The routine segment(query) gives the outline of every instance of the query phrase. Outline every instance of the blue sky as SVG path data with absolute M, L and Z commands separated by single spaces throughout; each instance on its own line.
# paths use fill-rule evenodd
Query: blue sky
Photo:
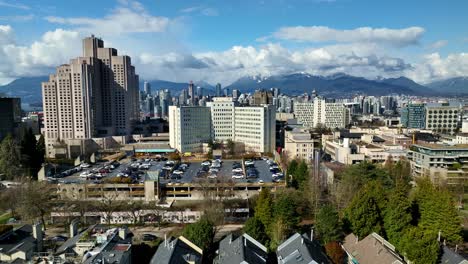
M 435 80 L 468 74 L 468 14 L 468 0 L 439 1 L 289 0 L 232 1 L 154 0 L 150 1 L 114 0 L 90 1 L 85 0 L 56 1 L 46 0 L 24 1 L 0 0 L 0 57 L 7 58 L 0 62 L 0 83 L 19 77 L 47 74 L 58 64 L 65 63 L 74 56 L 80 55 L 80 38 L 93 33 L 103 38 L 107 46 L 112 46 L 131 56 L 143 79 L 165 79 L 173 81 L 201 80 L 226 84 L 244 75 L 271 75 L 302 71 L 320 75 L 326 75 L 341 72 L 370 78 L 406 76 L 423 83 Z

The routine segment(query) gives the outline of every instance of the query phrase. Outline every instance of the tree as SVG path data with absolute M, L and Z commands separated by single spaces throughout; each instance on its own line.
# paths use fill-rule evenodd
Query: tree
M 307 185 L 309 173 L 307 164 L 304 160 L 300 160 L 302 161 L 298 164 L 297 168 L 294 169 L 292 173 L 293 178 L 291 186 L 297 189 L 304 189 L 305 185 Z
M 333 263 L 337 264 L 341 264 L 344 263 L 346 254 L 340 245 L 337 241 L 333 241 L 326 244 L 325 245 L 325 249 L 326 253 Z
M 374 164 L 365 161 L 358 164 L 353 165 L 349 166 L 341 173 L 336 187 L 332 194 L 337 207 L 339 210 L 343 209 L 347 207 L 349 203 L 362 187 L 371 181 L 379 180 L 386 188 L 393 188 L 393 182 L 387 172 Z
M 349 206 L 345 211 L 346 219 L 350 223 L 353 233 L 357 235 L 358 237 L 363 238 L 373 232 L 381 234 L 383 233 L 383 220 L 381 208 L 383 208 L 384 192 L 381 184 L 375 181 L 369 183 L 361 189 L 351 202 Z
M 228 140 L 227 141 L 228 154 L 232 156 L 233 155 L 235 154 L 235 142 L 230 139 Z
M 39 169 L 38 164 L 37 141 L 33 132 L 31 128 L 28 129 L 24 131 L 23 136 L 21 140 L 21 158 L 22 164 L 26 165 L 25 170 L 26 174 L 31 177 L 36 175 Z
M 212 245 L 215 233 L 215 228 L 213 224 L 209 220 L 203 217 L 197 222 L 192 224 L 187 225 L 182 232 L 184 237 L 186 238 L 204 250 L 209 249 Z
M 412 207 L 410 202 L 407 196 L 406 190 L 404 186 L 398 185 L 391 193 L 388 198 L 388 202 L 384 209 L 384 227 L 389 241 L 399 249 L 399 242 L 404 230 L 411 227 L 412 217 Z
M 45 160 L 46 150 L 45 143 L 45 139 L 43 134 L 41 134 L 41 135 L 38 141 L 37 140 L 36 150 L 38 161 L 39 167 L 43 164 Z
M 244 228 L 244 232 L 246 233 L 258 241 L 263 244 L 266 244 L 269 239 L 266 233 L 265 227 L 261 221 L 256 217 L 250 217 L 245 223 Z
M 21 170 L 21 158 L 19 148 L 13 137 L 11 135 L 7 135 L 2 141 L 0 145 L 0 173 L 4 174 L 6 179 L 10 179 L 9 180 L 17 178 L 22 175 Z
M 292 159 L 287 168 L 287 174 L 289 175 L 293 175 L 295 172 L 298 166 L 299 165 L 297 160 L 296 159 Z
M 287 227 L 282 218 L 277 220 L 271 224 L 270 232 L 270 236 L 271 240 L 269 246 L 271 252 L 275 252 L 277 248 L 287 237 L 288 232 Z
M 35 182 L 29 181 L 21 184 L 21 186 L 16 188 L 19 194 L 19 198 L 17 206 L 17 212 L 24 220 L 28 220 L 32 221 L 41 220 L 41 221 L 45 229 L 46 225 L 45 216 L 49 214 L 53 204 L 52 205 L 51 195 L 52 195 L 50 187 L 47 183 L 43 182 Z
M 298 197 L 298 192 L 290 190 L 285 190 L 277 194 L 273 204 L 274 220 L 275 222 L 280 221 L 284 224 L 286 233 L 288 236 L 291 231 L 295 229 L 301 220 L 301 216 L 299 212 L 303 209 L 299 201 L 300 197 Z
M 415 264 L 433 264 L 438 263 L 438 257 L 440 249 L 437 239 L 437 233 L 435 233 L 420 227 L 412 227 L 406 231 L 402 238 L 400 243 L 401 247 L 401 250 L 405 256 Z
M 451 195 L 447 190 L 437 190 L 428 178 L 418 181 L 418 187 L 415 193 L 415 201 L 418 205 L 420 218 L 417 225 L 434 233 L 441 232 L 442 237 L 449 242 L 456 243 L 462 241 L 461 232 L 462 231 L 461 224 L 461 220 L 456 210 L 455 204 Z
M 341 224 L 338 213 L 332 205 L 326 205 L 320 209 L 317 215 L 316 224 L 316 229 L 322 240 L 324 244 L 334 241 L 340 241 L 343 237 L 343 233 Z
M 271 194 L 269 189 L 267 188 L 263 188 L 260 192 L 260 193 L 256 201 L 255 212 L 255 217 L 256 217 L 261 221 L 265 228 L 269 228 L 273 217 L 273 202 Z
M 15 215 L 20 197 L 18 191 L 14 188 L 9 188 L 1 190 L 0 195 L 0 210 L 3 211 L 10 211 L 13 218 L 15 217 Z

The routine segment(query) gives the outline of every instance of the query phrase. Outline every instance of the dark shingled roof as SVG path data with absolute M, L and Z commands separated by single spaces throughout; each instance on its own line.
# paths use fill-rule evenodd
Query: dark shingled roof
M 150 264 L 185 264 L 191 261 L 191 263 L 200 264 L 202 260 L 202 250 L 182 236 L 178 238 L 170 238 L 166 241 L 160 244 L 155 254 L 152 258 Z
M 285 241 L 277 248 L 278 264 L 306 263 L 313 263 L 312 261 L 321 264 L 326 264 L 331 263 L 322 249 L 319 243 L 315 241 L 311 241 L 306 234 L 301 235 L 298 233 L 296 233 Z
M 453 251 L 446 246 L 443 246 L 442 249 L 442 254 L 440 262 L 442 264 L 468 264 L 468 260 L 466 259 L 462 256 Z
M 238 264 L 242 263 L 249 264 L 257 264 L 266 263 L 267 259 L 267 248 L 263 245 L 247 234 L 245 234 L 236 238 L 231 234 L 230 234 L 220 242 L 219 247 L 219 252 L 217 260 L 215 263 L 220 264 Z
M 35 247 L 36 247 L 36 239 L 32 235 L 32 225 L 25 225 L 7 234 L 2 235 L 0 242 L 1 253 L 7 255 L 11 255 L 16 252 L 21 251 L 25 252 L 29 251 Z

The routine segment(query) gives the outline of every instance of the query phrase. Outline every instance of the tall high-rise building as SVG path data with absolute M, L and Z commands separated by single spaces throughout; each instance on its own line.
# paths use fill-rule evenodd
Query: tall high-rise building
M 402 108 L 401 113 L 401 121 L 400 121 L 403 126 L 407 128 L 424 129 L 426 126 L 426 115 L 425 104 L 421 103 L 411 103 L 406 107 Z
M 145 81 L 144 84 L 144 91 L 146 95 L 151 95 L 151 85 L 150 83 Z
M 172 99 L 170 91 L 167 89 L 164 90 L 160 90 L 159 93 L 159 95 L 161 111 L 161 117 L 166 117 L 168 116 L 169 106 L 172 104 L 171 97 Z
M 220 97 L 222 94 L 221 95 L 222 91 L 222 88 L 220 83 L 217 83 L 215 89 L 215 95 L 216 97 Z
M 298 102 L 294 103 L 294 113 L 299 122 L 300 122 L 306 127 L 316 127 L 320 124 L 330 128 L 344 128 L 349 124 L 350 120 L 350 112 L 348 108 L 341 103 L 327 102 L 326 99 L 316 96 L 312 102 Z
M 253 95 L 253 100 L 252 105 L 263 105 L 272 104 L 273 102 L 273 96 L 272 92 L 263 90 L 258 90 L 260 91 L 256 91 Z
M 42 86 L 44 117 L 44 125 L 47 153 L 48 157 L 53 155 L 51 150 L 54 144 L 64 140 L 79 139 L 88 139 L 92 137 L 119 135 L 127 135 L 131 133 L 132 123 L 139 118 L 139 78 L 137 74 L 129 56 L 119 56 L 116 49 L 110 48 L 104 48 L 104 41 L 93 36 L 83 39 L 83 56 L 71 60 L 69 64 L 58 66 L 55 74 L 50 75 L 48 82 L 43 82 Z
M 426 122 L 426 128 L 435 132 L 446 134 L 454 134 L 459 130 L 461 120 L 460 115 L 461 110 L 459 106 L 451 106 L 447 104 L 443 104 L 441 105 L 427 105 L 425 113 Z
M 239 90 L 235 89 L 233 89 L 232 92 L 232 97 L 236 100 L 239 98 L 240 94 L 241 94 Z
M 198 86 L 197 89 L 197 96 L 200 100 L 202 98 L 204 94 L 204 90 L 203 87 Z
M 195 101 L 195 89 L 194 85 L 192 81 L 190 81 L 188 88 L 188 94 L 190 102 L 190 105 L 194 105 Z

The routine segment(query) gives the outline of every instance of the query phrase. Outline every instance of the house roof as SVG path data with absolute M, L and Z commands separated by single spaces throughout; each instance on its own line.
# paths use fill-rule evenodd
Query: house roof
M 326 264 L 331 263 L 323 251 L 319 243 L 315 241 L 311 241 L 306 234 L 301 235 L 298 233 L 296 233 L 285 241 L 277 248 L 278 264 L 306 263 L 314 263 L 313 261 L 320 264 Z
M 359 241 L 357 237 L 353 234 L 346 236 L 344 241 L 343 246 L 348 255 L 355 260 L 360 264 L 372 264 L 376 263 L 385 264 L 403 264 L 405 263 L 401 257 L 396 253 L 393 245 L 392 245 L 376 233 L 372 233 L 363 239 Z
M 166 241 L 160 244 L 155 254 L 152 258 L 150 264 L 185 264 L 189 262 L 196 264 L 200 264 L 202 260 L 202 256 L 203 254 L 202 250 L 184 237 L 180 236 L 179 238 L 170 238 Z
M 247 234 L 243 234 L 243 235 L 236 238 L 231 234 L 230 234 L 222 240 L 219 245 L 219 252 L 218 257 L 216 263 L 221 264 L 237 264 L 242 263 L 249 264 L 266 263 L 267 259 L 267 248 L 256 240 Z
M 442 264 L 468 264 L 468 260 L 447 247 L 448 246 L 443 246 L 442 249 L 442 254 L 440 262 Z
M 32 225 L 24 225 L 13 231 L 8 234 L 4 234 L 0 240 L 0 254 L 11 255 L 18 251 L 25 252 L 32 250 L 36 245 L 36 239 L 32 235 Z

